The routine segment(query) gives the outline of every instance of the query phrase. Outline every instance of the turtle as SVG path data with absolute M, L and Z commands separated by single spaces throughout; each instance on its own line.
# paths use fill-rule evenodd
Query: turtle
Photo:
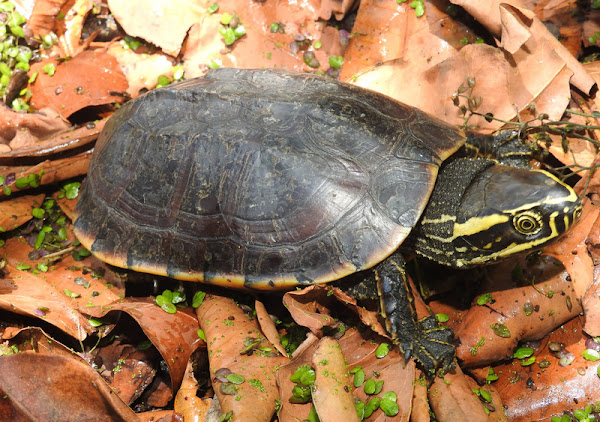
M 204 76 L 153 90 L 125 104 L 110 118 L 97 141 L 74 215 L 74 234 L 99 259 L 114 266 L 178 279 L 252 290 L 272 290 L 332 282 L 358 276 L 376 291 L 390 336 L 408 358 L 413 355 L 428 374 L 450 367 L 455 356 L 451 330 L 438 324 L 432 315 L 418 320 L 407 280 L 404 255 L 410 251 L 442 264 L 464 269 L 544 247 L 565 233 L 581 217 L 582 201 L 572 188 L 547 171 L 529 168 L 527 154 L 515 133 L 507 131 L 485 136 L 466 132 L 420 110 L 376 92 L 319 75 L 282 70 L 221 68 L 208 71 Z

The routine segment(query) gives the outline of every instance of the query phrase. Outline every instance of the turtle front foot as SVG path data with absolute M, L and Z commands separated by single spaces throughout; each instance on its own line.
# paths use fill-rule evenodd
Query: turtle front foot
M 438 369 L 448 370 L 453 364 L 456 350 L 452 344 L 454 336 L 451 329 L 440 325 L 432 315 L 418 320 L 414 305 L 414 301 L 404 269 L 404 262 L 401 256 L 396 253 L 375 267 L 374 271 L 381 303 L 381 310 L 386 319 L 386 328 L 396 343 L 400 345 L 407 359 L 413 356 L 421 363 L 425 372 L 428 377 L 435 375 Z
M 400 339 L 400 344 L 406 360 L 413 355 L 422 366 L 424 371 L 428 377 L 434 376 L 438 369 L 447 370 L 454 366 L 455 348 L 452 343 L 454 338 L 453 331 L 449 328 L 440 325 L 434 317 L 430 316 L 420 320 L 418 323 L 418 329 L 410 335 L 403 335 Z

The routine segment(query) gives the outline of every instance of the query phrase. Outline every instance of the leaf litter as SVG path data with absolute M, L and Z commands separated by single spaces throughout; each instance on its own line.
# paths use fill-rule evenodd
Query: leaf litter
M 424 15 L 418 18 L 411 2 L 333 1 L 286 3 L 220 1 L 212 12 L 213 2 L 108 1 L 108 6 L 82 0 L 66 4 L 40 0 L 16 3 L 18 11 L 30 20 L 24 25 L 25 43 L 43 45 L 41 61 L 32 62 L 22 96 L 34 112 L 26 113 L 3 108 L 0 114 L 0 174 L 3 178 L 2 226 L 8 233 L 3 235 L 0 307 L 8 322 L 1 330 L 3 353 L 0 385 L 16 412 L 24 408 L 46 420 L 47 402 L 27 389 L 40 388 L 61 397 L 79 387 L 88 400 L 56 400 L 60 414 L 74 414 L 81 408 L 101 418 L 138 419 L 126 404 L 131 404 L 142 420 L 175 415 L 174 410 L 153 411 L 174 401 L 175 412 L 193 417 L 232 415 L 234 420 L 296 420 L 309 417 L 311 405 L 289 403 L 293 388 L 290 377 L 301 364 L 315 367 L 318 381 L 311 399 L 323 421 L 357 417 L 350 403 L 360 399 L 363 413 L 372 399 L 393 391 L 398 413 L 389 417 L 379 408 L 365 420 L 430 420 L 426 395 L 439 420 L 536 420 L 578 411 L 599 401 L 597 364 L 583 356 L 598 329 L 598 231 L 596 148 L 589 140 L 570 136 L 567 145 L 561 133 L 550 130 L 569 106 L 564 122 L 589 126 L 573 133 L 596 139 L 596 106 L 587 96 L 598 74 L 594 64 L 579 65 L 572 57 L 599 40 L 596 9 L 576 22 L 572 17 L 579 12 L 570 2 L 452 2 L 468 11 L 426 2 Z M 482 99 L 468 105 L 468 124 L 488 132 L 515 118 L 544 128 L 550 136 L 539 141 L 552 155 L 582 176 L 576 188 L 590 197 L 579 226 L 558 244 L 544 251 L 550 256 L 491 266 L 471 297 L 444 298 L 450 287 L 434 283 L 426 304 L 418 299 L 420 316 L 431 312 L 447 315 L 459 341 L 457 351 L 461 366 L 430 387 L 411 361 L 406 363 L 396 347 L 383 357 L 377 357 L 379 345 L 389 342 L 377 311 L 364 308 L 337 289 L 315 286 L 283 296 L 289 315 L 272 299 L 252 304 L 239 306 L 223 293 L 209 294 L 195 315 L 183 305 L 170 315 L 156 306 L 149 291 L 141 297 L 130 296 L 121 280 L 91 276 L 103 264 L 68 254 L 39 271 L 39 260 L 29 260 L 30 246 L 15 235 L 43 200 L 37 185 L 48 191 L 86 173 L 90 145 L 118 104 L 162 83 L 198 76 L 214 66 L 255 68 L 276 67 L 323 73 L 379 91 L 432 113 L 452 124 L 463 124 L 466 110 L 452 103 L 458 87 L 470 76 L 476 79 L 469 96 Z M 323 369 L 335 361 L 346 402 L 328 400 L 337 386 L 327 386 Z M 535 363 L 526 365 L 512 357 L 517 344 L 534 344 Z M 576 358 L 571 365 L 562 366 L 549 344 L 560 343 Z M 308 328 L 305 343 L 293 342 L 294 324 Z M 357 388 L 352 379 L 357 366 L 366 378 Z M 477 297 L 491 293 L 489 302 L 478 306 Z M 380 393 L 368 394 L 378 381 L 384 381 Z M 77 376 L 89 387 L 80 387 L 66 373 Z M 91 21 L 106 22 L 106 28 L 90 27 Z M 29 373 L 28 383 L 10 376 Z M 271 311 L 288 322 L 273 323 Z M 50 336 L 35 327 L 58 329 Z M 74 204 L 61 200 L 67 212 Z M 562 46 L 552 34 L 561 33 Z M 100 370 L 86 370 L 86 362 Z M 36 344 L 36 355 L 26 347 Z M 354 14 L 354 24 L 344 18 Z

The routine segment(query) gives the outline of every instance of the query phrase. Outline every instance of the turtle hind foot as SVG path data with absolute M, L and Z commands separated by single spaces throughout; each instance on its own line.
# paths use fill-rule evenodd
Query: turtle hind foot
M 455 364 L 455 348 L 453 344 L 454 335 L 451 329 L 440 325 L 434 317 L 429 316 L 419 321 L 420 330 L 408 338 L 402 338 L 401 345 L 406 360 L 412 356 L 421 364 L 425 374 L 428 378 L 432 378 L 440 370 L 446 371 L 452 368 Z

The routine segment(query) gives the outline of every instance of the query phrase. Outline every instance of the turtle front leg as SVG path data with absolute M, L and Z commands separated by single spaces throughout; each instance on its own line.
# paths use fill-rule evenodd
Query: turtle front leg
M 377 265 L 374 270 L 381 307 L 381 311 L 384 315 L 387 329 L 393 340 L 398 343 L 407 359 L 412 355 L 422 364 L 425 371 L 428 376 L 434 375 L 438 368 L 449 369 L 453 363 L 455 355 L 455 348 L 451 343 L 454 337 L 451 329 L 441 326 L 433 316 L 428 316 L 419 320 L 415 311 L 414 301 L 405 270 L 405 262 L 400 254 L 396 253 Z

